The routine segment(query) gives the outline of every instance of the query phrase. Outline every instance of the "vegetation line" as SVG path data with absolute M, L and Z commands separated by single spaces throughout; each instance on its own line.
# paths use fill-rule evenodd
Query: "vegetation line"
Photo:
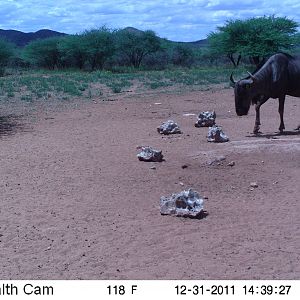
M 246 69 L 251 71 L 267 57 L 279 51 L 294 53 L 299 52 L 300 39 L 297 30 L 297 23 L 285 17 L 266 16 L 244 20 L 230 20 L 209 35 L 207 44 L 173 42 L 159 38 L 152 30 L 142 31 L 131 28 L 115 30 L 104 27 L 97 29 L 88 30 L 80 34 L 59 36 L 33 41 L 22 48 L 0 39 L 0 101 L 6 101 L 19 100 L 29 102 L 38 100 L 47 101 L 54 98 L 60 100 L 68 100 L 72 97 L 81 97 L 89 99 L 96 97 L 101 97 L 111 93 L 120 93 L 133 88 L 137 91 L 188 87 L 195 89 L 202 89 L 209 85 L 228 82 L 230 74 L 234 71 L 236 77 L 246 75 Z

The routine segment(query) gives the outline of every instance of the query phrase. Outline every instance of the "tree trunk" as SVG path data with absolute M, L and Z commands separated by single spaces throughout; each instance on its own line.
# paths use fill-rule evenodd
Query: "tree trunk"
M 233 57 L 233 54 L 228 54 L 227 56 L 233 64 L 235 68 L 237 66 Z
M 235 68 L 236 67 L 239 65 L 239 64 L 241 60 L 242 56 L 239 54 L 237 58 L 237 61 L 235 61 L 234 56 L 233 54 L 228 54 L 227 56 L 233 64 Z
M 236 65 L 238 66 L 240 62 L 241 58 L 241 55 L 239 55 L 237 61 Z

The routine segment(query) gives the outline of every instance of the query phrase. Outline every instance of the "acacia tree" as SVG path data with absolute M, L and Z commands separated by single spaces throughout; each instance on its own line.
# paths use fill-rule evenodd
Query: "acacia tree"
M 148 55 L 156 52 L 161 49 L 161 44 L 160 39 L 154 32 L 150 30 L 133 32 L 133 31 L 120 30 L 116 35 L 116 40 L 118 51 L 125 55 L 131 65 L 135 68 L 139 68 L 141 64 L 143 59 Z
M 218 55 L 226 55 L 231 62 L 232 62 L 235 67 L 238 66 L 241 59 L 241 55 L 239 47 L 240 42 L 242 37 L 247 30 L 244 22 L 240 20 L 234 21 L 227 21 L 225 26 L 221 27 L 217 27 L 218 31 L 210 33 L 208 37 L 211 55 L 215 56 Z
M 291 49 L 294 45 L 295 37 L 297 30 L 298 24 L 294 21 L 288 19 L 284 17 L 276 17 L 272 16 L 270 17 L 252 18 L 248 20 L 247 24 L 246 24 L 249 29 L 246 33 L 243 39 L 243 43 L 244 43 L 241 47 L 240 51 L 243 55 L 247 55 L 252 60 L 254 64 L 258 65 L 263 59 L 270 55 L 280 51 L 287 51 Z
M 265 16 L 264 17 L 252 18 L 245 20 L 231 20 L 226 22 L 225 26 L 219 27 L 217 31 L 210 34 L 208 38 L 210 43 L 210 50 L 214 53 L 226 55 L 235 66 L 237 66 L 242 56 L 246 56 L 250 58 L 250 61 L 257 65 L 265 58 L 270 55 L 280 51 L 288 51 L 294 46 L 295 36 L 296 35 L 298 23 L 285 17 Z

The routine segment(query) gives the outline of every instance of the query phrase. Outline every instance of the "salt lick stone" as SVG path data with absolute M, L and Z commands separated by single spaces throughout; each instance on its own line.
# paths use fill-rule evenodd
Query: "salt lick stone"
M 209 127 L 207 138 L 208 143 L 209 142 L 216 142 L 220 143 L 229 141 L 229 139 L 225 134 L 223 131 L 221 126 L 213 125 L 215 126 Z
M 160 198 L 160 213 L 163 215 L 173 215 L 183 217 L 191 217 L 193 218 L 199 216 L 203 211 L 203 206 L 204 200 L 200 197 L 199 193 L 191 189 L 185 190 L 177 194 L 173 194 L 169 197 L 164 197 L 164 196 Z
M 156 150 L 151 147 L 147 146 L 145 147 L 141 147 L 141 151 L 137 156 L 140 161 L 153 162 L 159 162 L 163 161 L 163 157 L 162 152 L 161 150 Z
M 159 133 L 167 135 L 170 134 L 178 134 L 182 133 L 177 123 L 176 124 L 173 120 L 169 120 L 165 122 L 160 126 L 157 129 Z
M 216 114 L 215 111 L 203 111 L 205 112 L 201 112 L 198 116 L 198 119 L 196 123 L 195 122 L 195 127 L 209 127 L 215 125 Z

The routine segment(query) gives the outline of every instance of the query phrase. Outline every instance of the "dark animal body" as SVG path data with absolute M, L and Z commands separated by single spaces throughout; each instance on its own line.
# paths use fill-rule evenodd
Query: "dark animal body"
M 234 86 L 236 112 L 238 116 L 247 115 L 251 104 L 255 104 L 256 115 L 255 124 L 253 131 L 256 135 L 259 131 L 260 121 L 260 106 L 270 98 L 279 98 L 279 107 L 278 111 L 280 115 L 280 122 L 279 131 L 282 132 L 285 128 L 283 118 L 285 98 L 288 95 L 296 97 L 300 97 L 300 59 L 284 53 L 279 53 L 272 56 L 257 70 L 247 78 L 235 82 L 231 74 L 230 78 L 233 88 Z M 299 130 L 300 125 L 298 127 Z

